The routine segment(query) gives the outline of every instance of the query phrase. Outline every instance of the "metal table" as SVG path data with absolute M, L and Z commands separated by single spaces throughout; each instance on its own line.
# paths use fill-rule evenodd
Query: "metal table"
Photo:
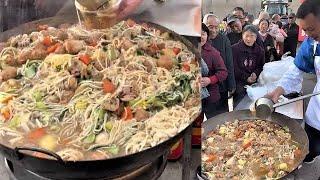
M 318 156 L 312 162 L 308 163 L 303 163 L 298 169 L 291 173 L 288 177 L 284 178 L 286 180 L 318 180 L 320 177 L 320 157 Z M 291 117 L 297 121 L 304 127 L 304 123 L 303 118 L 304 114 L 303 101 L 292 104 L 292 105 L 288 106 L 284 106 L 280 109 L 276 109 L 276 111 L 282 114 L 284 114 L 290 117 Z M 254 102 L 246 95 L 241 101 L 235 108 L 235 110 L 237 110 L 250 109 L 250 105 Z

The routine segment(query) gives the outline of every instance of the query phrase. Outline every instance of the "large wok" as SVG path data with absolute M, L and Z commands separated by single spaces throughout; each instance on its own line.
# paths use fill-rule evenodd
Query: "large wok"
M 112 179 L 123 175 L 142 166 L 154 161 L 166 153 L 174 143 L 176 143 L 185 133 L 192 123 L 190 121 L 190 125 L 182 131 L 171 138 L 151 148 L 129 155 L 115 158 L 102 160 L 82 161 L 64 161 L 57 154 L 38 148 L 29 148 L 23 147 L 11 148 L 0 142 L 0 152 L 13 163 L 21 166 L 26 169 L 43 177 L 54 179 L 59 179 L 63 180 L 70 179 L 98 179 L 105 178 Z M 24 33 L 30 33 L 35 30 L 39 24 L 47 24 L 53 26 L 57 26 L 64 23 L 73 23 L 77 20 L 73 17 L 56 17 L 54 18 L 49 18 L 25 24 L 16 28 L 0 34 L 0 41 L 3 41 L 13 35 Z M 149 22 L 148 24 L 159 29 L 170 33 L 173 39 L 183 42 L 188 48 L 191 51 L 196 55 L 196 59 L 199 61 L 200 55 L 198 51 L 187 39 L 164 27 Z M 44 159 L 33 156 L 29 152 L 35 152 L 35 151 L 46 154 L 52 157 L 54 159 Z
M 279 113 L 274 112 L 271 115 L 268 119 L 263 119 L 265 120 L 273 122 L 283 127 L 285 126 L 288 127 L 293 139 L 301 145 L 300 148 L 302 151 L 302 155 L 300 159 L 298 160 L 299 162 L 295 168 L 296 169 L 300 165 L 301 165 L 304 159 L 308 153 L 309 145 L 309 141 L 307 135 L 305 131 L 297 121 Z M 255 113 L 249 110 L 239 110 L 237 111 L 229 112 L 221 114 L 218 115 L 210 119 L 203 123 L 202 128 L 203 126 L 203 134 L 202 138 L 205 139 L 209 132 L 210 132 L 216 129 L 217 126 L 225 123 L 226 122 L 233 122 L 236 120 L 249 120 L 262 119 L 258 117 L 257 117 Z

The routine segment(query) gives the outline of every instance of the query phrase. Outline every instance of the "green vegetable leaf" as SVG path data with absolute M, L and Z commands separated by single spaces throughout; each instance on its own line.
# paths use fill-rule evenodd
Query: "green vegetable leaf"
M 28 78 L 32 78 L 36 75 L 37 67 L 36 69 L 35 65 L 32 65 L 30 66 L 25 69 L 24 76 Z
M 11 119 L 9 124 L 9 128 L 14 129 L 19 127 L 21 123 L 21 119 L 20 116 L 16 116 L 18 115 L 15 116 Z
M 46 105 L 43 101 L 38 101 L 40 102 L 36 102 L 36 108 L 40 110 L 47 110 L 48 109 Z
M 103 148 L 105 149 L 110 153 L 114 155 L 117 155 L 119 152 L 119 147 L 115 145 L 111 145 L 113 146 Z
M 94 142 L 96 137 L 97 136 L 93 133 L 90 134 L 82 140 L 84 141 L 82 142 L 89 144 Z
M 32 95 L 32 96 L 35 100 L 37 102 L 41 101 L 43 98 L 43 93 L 39 91 L 35 91 Z

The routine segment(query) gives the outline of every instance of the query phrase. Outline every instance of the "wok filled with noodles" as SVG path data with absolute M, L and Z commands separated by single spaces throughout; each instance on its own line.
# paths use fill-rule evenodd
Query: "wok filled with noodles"
M 49 160 L 53 157 L 59 157 L 66 162 L 101 160 L 115 159 L 137 153 L 154 148 L 180 133 L 193 122 L 200 109 L 199 68 L 194 50 L 169 30 L 156 28 L 146 23 L 138 24 L 131 20 L 126 20 L 108 29 L 87 31 L 77 25 L 57 28 L 45 26 L 40 26 L 38 31 L 12 37 L 5 43 L 0 44 L 0 65 L 1 69 L 0 104 L 1 108 L 0 125 L 0 140 L 2 145 L 7 148 L 33 148 L 39 150 L 24 152 L 38 159 Z

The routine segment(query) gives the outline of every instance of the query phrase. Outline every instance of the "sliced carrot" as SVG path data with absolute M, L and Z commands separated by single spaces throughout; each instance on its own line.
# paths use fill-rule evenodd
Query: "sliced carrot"
M 252 145 L 252 142 L 250 140 L 249 142 L 242 145 L 243 149 L 247 149 L 248 148 Z
M 84 64 L 88 65 L 90 63 L 91 59 L 89 55 L 87 54 L 83 54 L 79 56 L 80 62 L 81 60 Z
M 183 64 L 182 62 L 182 70 L 186 72 L 190 71 L 190 65 L 188 63 L 184 62 Z
M 209 154 L 208 156 L 207 154 L 208 158 L 206 161 L 207 162 L 211 162 L 217 159 L 217 155 L 213 154 Z
M 33 140 L 37 140 L 44 136 L 45 134 L 46 136 L 46 129 L 44 128 L 38 128 L 34 130 L 29 133 L 27 137 L 29 138 L 27 139 Z
M 51 46 L 53 42 L 50 36 L 45 36 L 43 40 L 43 44 L 46 46 Z
M 106 79 L 104 80 L 103 81 L 103 91 L 106 93 L 111 93 L 115 92 L 115 88 L 116 89 L 114 85 L 110 80 Z
M 125 106 L 124 111 L 122 115 L 122 119 L 125 120 L 131 120 L 133 118 L 133 114 L 131 108 L 130 107 L 126 107 Z
M 57 43 L 47 48 L 47 53 L 51 53 L 55 52 L 57 48 L 61 46 L 61 43 Z
M 1 113 L 5 120 L 6 121 L 8 121 L 11 117 L 11 113 L 9 108 L 7 107 L 5 107 L 1 109 Z
M 126 22 L 126 23 L 129 27 L 133 27 L 136 23 L 134 20 L 130 19 L 129 18 Z
M 47 25 L 39 25 L 38 28 L 39 31 L 46 30 L 47 30 L 49 26 Z
M 176 55 L 180 53 L 181 51 L 181 49 L 179 48 L 174 47 L 173 50 L 173 51 Z
M 11 100 L 13 99 L 13 96 L 9 95 L 10 96 L 6 96 L 1 102 L 1 103 L 6 104 Z

